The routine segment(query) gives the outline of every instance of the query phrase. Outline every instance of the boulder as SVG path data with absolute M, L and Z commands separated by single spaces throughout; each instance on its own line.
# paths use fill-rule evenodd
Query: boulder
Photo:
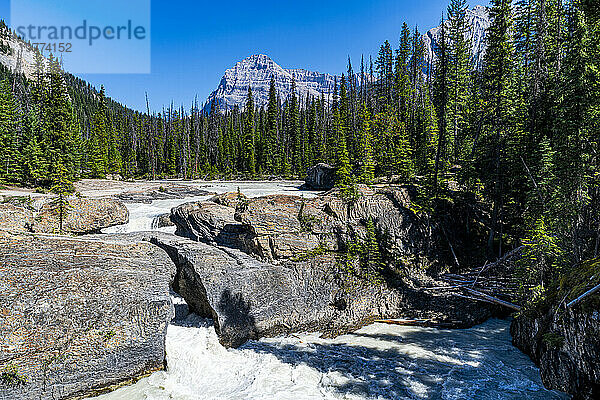
M 163 228 L 168 227 L 175 226 L 171 219 L 171 215 L 170 213 L 166 213 L 158 216 L 153 219 L 152 225 L 153 229 Z
M 112 226 L 126 224 L 129 219 L 129 214 L 127 208 L 121 201 L 110 198 L 69 198 L 65 216 L 63 218 L 63 233 L 82 234 L 95 233 Z M 59 206 L 57 200 L 54 199 L 43 204 L 39 212 L 35 217 L 32 227 L 33 232 L 40 233 L 58 233 L 60 228 Z
M 173 305 L 169 296 L 169 284 L 176 273 L 172 262 L 164 251 L 148 243 L 136 241 L 112 241 L 107 237 L 100 239 L 74 238 L 5 233 L 0 232 L 0 343 L 0 399 L 23 400 L 80 398 L 97 394 L 164 368 L 165 362 L 165 338 L 167 327 L 174 314 Z
M 213 318 L 216 331 L 222 344 L 229 347 L 238 347 L 249 339 L 305 331 L 317 331 L 329 336 L 345 333 L 381 318 L 409 317 L 430 318 L 452 321 L 459 326 L 468 326 L 482 322 L 491 315 L 480 305 L 449 296 L 432 297 L 430 293 L 408 290 L 391 289 L 382 283 L 369 284 L 340 275 L 338 261 L 333 253 L 316 254 L 299 260 L 286 262 L 278 265 L 260 261 L 236 249 L 210 245 L 167 234 L 152 233 L 147 235 L 148 240 L 167 251 L 176 265 L 178 271 L 172 288 L 186 300 L 191 310 L 204 317 Z
M 177 228 L 176 234 L 209 244 L 215 244 L 240 249 L 264 261 L 275 262 L 293 258 L 320 248 L 325 248 L 332 251 L 343 251 L 354 242 L 367 240 L 366 224 L 369 219 L 373 220 L 382 249 L 386 257 L 405 266 L 419 270 L 428 264 L 427 256 L 432 247 L 433 238 L 436 234 L 417 218 L 411 208 L 413 193 L 407 188 L 390 188 L 374 190 L 365 187 L 359 189 L 362 195 L 351 204 L 344 201 L 335 192 L 309 199 L 288 195 L 272 195 L 240 201 L 235 209 L 210 202 L 190 203 L 174 208 L 171 217 Z
M 246 227 L 234 219 L 236 209 L 211 202 L 194 202 L 192 203 L 187 203 L 172 209 L 171 215 L 171 219 L 177 227 L 176 234 L 182 236 L 198 241 L 210 244 L 215 244 L 227 246 L 235 248 L 243 247 L 243 236 L 247 231 Z
M 336 175 L 336 168 L 330 165 L 324 163 L 320 163 L 308 169 L 307 174 L 305 180 L 305 187 L 309 189 L 318 190 L 328 190 L 332 189 L 335 185 Z
M 361 196 L 351 203 L 346 202 L 334 191 L 312 199 L 286 195 L 273 195 L 249 199 L 238 203 L 235 210 L 212 202 L 191 203 L 172 209 L 172 218 L 177 226 L 177 234 L 191 239 L 155 235 L 151 240 L 170 254 L 178 269 L 174 290 L 183 296 L 194 311 L 215 320 L 216 331 L 225 346 L 237 346 L 248 339 L 300 331 L 318 331 L 330 335 L 340 334 L 369 323 L 378 318 L 431 318 L 458 327 L 465 327 L 482 322 L 493 314 L 491 309 L 483 304 L 420 288 L 444 285 L 431 277 L 429 266 L 433 261 L 444 262 L 442 258 L 436 259 L 436 237 L 443 237 L 426 218 L 421 219 L 412 211 L 413 189 L 401 187 L 372 190 L 366 187 L 359 187 Z M 362 255 L 349 256 L 350 252 L 364 245 L 368 240 L 367 223 L 373 221 L 379 250 L 387 273 L 371 272 Z
M 245 226 L 248 232 L 244 241 L 243 250 L 264 260 L 276 260 L 289 259 L 322 247 L 335 251 L 343 251 L 354 242 L 366 240 L 366 224 L 369 219 L 373 220 L 380 242 L 380 246 L 389 258 L 409 266 L 420 267 L 418 258 L 423 258 L 428 250 L 431 234 L 410 209 L 411 197 L 408 190 L 401 188 L 381 189 L 376 192 L 364 190 L 364 194 L 351 204 L 346 203 L 334 193 L 311 199 L 304 199 L 296 196 L 282 195 L 272 195 L 248 200 L 236 210 L 235 219 Z
M 212 202 L 221 205 L 229 207 L 235 208 L 241 203 L 247 201 L 247 197 L 241 193 L 237 192 L 229 192 L 225 193 L 216 195 L 208 200 Z
M 33 213 L 30 209 L 7 203 L 2 203 L 0 206 L 0 230 L 18 232 L 26 232 L 30 230 L 34 217 Z

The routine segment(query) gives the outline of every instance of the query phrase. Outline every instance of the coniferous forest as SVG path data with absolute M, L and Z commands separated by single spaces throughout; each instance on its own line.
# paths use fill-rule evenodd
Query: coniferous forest
M 57 60 L 50 58 L 50 71 L 30 80 L 3 69 L 0 73 L 0 134 L 2 138 L 0 181 L 35 187 L 50 187 L 59 175 L 72 180 L 119 175 L 127 179 L 246 177 L 303 177 L 308 167 L 323 161 L 338 167 L 338 184 L 346 189 L 384 176 L 420 186 L 425 198 L 445 197 L 450 190 L 468 193 L 484 205 L 489 216 L 489 247 L 499 254 L 518 243 L 530 243 L 526 255 L 540 266 L 528 278 L 540 283 L 556 270 L 599 255 L 600 239 L 600 9 L 596 0 L 491 0 L 490 14 L 493 23 L 487 33 L 487 50 L 482 63 L 477 65 L 466 35 L 466 0 L 452 0 L 442 18 L 442 31 L 434 65 L 427 64 L 421 32 L 404 24 L 396 41 L 383 43 L 376 57 L 363 57 L 357 64 L 348 60 L 347 72 L 337 81 L 333 98 L 280 98 L 273 81 L 267 106 L 255 107 L 250 87 L 245 107 L 221 113 L 213 103 L 208 113 L 198 101 L 187 107 L 170 107 L 159 113 L 137 112 L 117 103 L 78 78 L 62 71 Z M 3 26 L 4 38 L 13 34 Z

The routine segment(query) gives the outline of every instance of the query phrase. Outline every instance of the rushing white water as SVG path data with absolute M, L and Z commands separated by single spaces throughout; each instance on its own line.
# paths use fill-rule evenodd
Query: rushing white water
M 166 200 L 157 200 L 152 202 L 152 204 L 144 204 L 136 203 L 127 205 L 129 212 L 129 223 L 127 224 L 104 229 L 102 233 L 120 233 L 159 230 L 164 232 L 175 233 L 175 227 L 168 227 L 156 229 L 153 225 L 155 218 L 163 214 L 170 212 L 171 208 L 188 202 L 206 200 L 213 196 L 209 196 L 193 197 L 184 199 Z M 308 198 L 315 196 L 315 192 L 299 191 L 298 184 L 287 182 L 225 182 L 194 184 L 187 182 L 177 182 L 180 184 L 194 186 L 213 193 L 222 193 L 239 191 L 248 197 L 254 197 L 275 194 L 291 194 L 304 196 Z
M 491 320 L 469 330 L 442 330 L 381 324 L 373 324 L 353 333 L 332 339 L 323 339 L 314 333 L 250 341 L 238 349 L 227 349 L 220 345 L 211 321 L 187 313 L 187 306 L 181 298 L 173 294 L 178 317 L 168 328 L 166 342 L 168 369 L 141 380 L 136 384 L 96 398 L 103 400 L 137 400 L 262 399 L 449 399 L 540 399 L 540 400 L 568 398 L 560 393 L 544 390 L 538 370 L 528 357 L 511 345 L 508 320 Z M 171 207 L 187 201 L 157 201 L 150 205 L 130 205 L 130 223 L 119 231 L 150 230 L 153 217 L 169 211 Z M 207 190 L 220 192 L 240 190 L 250 197 L 272 193 L 293 193 L 295 189 L 287 184 L 257 183 L 233 183 L 210 186 Z

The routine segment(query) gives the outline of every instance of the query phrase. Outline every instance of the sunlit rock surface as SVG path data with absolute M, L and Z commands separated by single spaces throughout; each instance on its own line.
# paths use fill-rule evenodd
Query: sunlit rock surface
M 148 243 L 131 243 L 74 238 L 0 233 L 0 400 L 61 399 L 92 394 L 164 368 L 166 329 L 174 314 L 172 302 L 169 296 L 169 285 L 175 273 L 173 264 L 164 251 Z

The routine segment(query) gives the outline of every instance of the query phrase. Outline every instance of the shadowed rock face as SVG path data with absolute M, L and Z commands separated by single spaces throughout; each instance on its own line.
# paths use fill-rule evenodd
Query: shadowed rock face
M 100 230 L 106 228 L 127 223 L 129 219 L 129 214 L 127 208 L 121 201 L 109 198 L 70 198 L 63 221 L 63 233 L 84 234 L 100 232 Z M 50 201 L 43 204 L 39 212 L 35 217 L 32 227 L 33 232 L 42 233 L 58 233 L 60 228 L 59 219 L 59 209 L 56 201 Z
M 525 315 L 515 319 L 511 326 L 511 333 L 513 337 L 513 344 L 531 357 L 539 366 L 543 383 L 548 388 L 558 390 L 572 394 L 574 399 L 594 400 L 600 398 L 600 309 L 584 311 L 578 306 L 573 309 L 564 310 L 561 306 L 560 312 L 551 311 L 546 314 L 533 317 Z
M 308 169 L 307 174 L 305 180 L 305 186 L 310 189 L 319 190 L 328 190 L 332 189 L 335 185 L 336 172 L 336 168 L 324 163 L 320 163 Z
M 106 239 L 81 239 L 0 233 L 0 377 L 0 400 L 37 399 L 59 399 L 90 395 L 163 368 L 165 357 L 165 338 L 167 326 L 174 314 L 173 307 L 169 294 L 169 284 L 175 272 L 172 262 L 164 251 L 148 243 L 110 241 Z

